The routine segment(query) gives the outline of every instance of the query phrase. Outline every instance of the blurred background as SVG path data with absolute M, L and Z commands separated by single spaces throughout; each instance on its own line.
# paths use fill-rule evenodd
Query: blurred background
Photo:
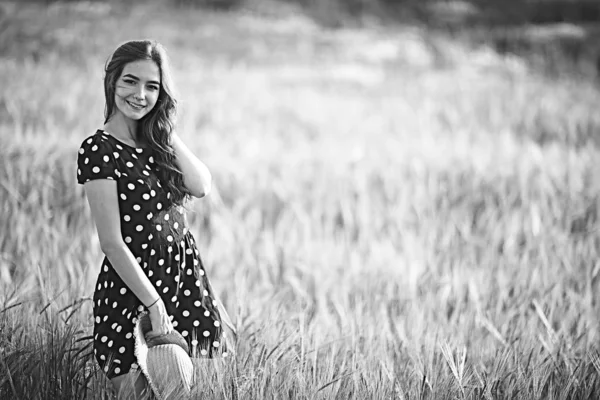
M 421 0 L 164 0 L 48 1 L 21 0 L 0 2 L 0 358 L 0 398 L 108 398 L 106 383 L 90 356 L 91 299 L 102 256 L 83 190 L 76 183 L 76 154 L 81 141 L 103 125 L 103 66 L 113 50 L 128 39 L 155 38 L 168 49 L 179 101 L 177 131 L 214 174 L 211 196 L 189 205 L 191 225 L 212 281 L 240 330 L 239 355 L 228 373 L 218 371 L 201 392 L 209 398 L 403 398 L 595 398 L 600 391 L 600 358 L 597 352 L 599 307 L 597 302 L 600 243 L 598 232 L 600 123 L 598 82 L 600 65 L 600 3 L 595 0 Z

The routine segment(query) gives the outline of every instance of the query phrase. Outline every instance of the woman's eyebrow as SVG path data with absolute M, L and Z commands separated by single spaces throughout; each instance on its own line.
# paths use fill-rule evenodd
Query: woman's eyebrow
M 130 74 L 127 74 L 122 77 L 124 78 L 131 78 L 139 81 L 140 79 L 134 75 Z M 160 85 L 160 83 L 156 81 L 152 80 L 150 81 L 148 81 L 148 83 L 153 84 Z

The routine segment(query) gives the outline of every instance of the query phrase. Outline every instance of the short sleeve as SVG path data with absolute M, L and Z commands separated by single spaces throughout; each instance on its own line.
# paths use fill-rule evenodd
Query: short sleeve
M 108 141 L 99 134 L 96 134 L 85 139 L 82 143 L 78 153 L 77 166 L 77 183 L 83 184 L 89 181 L 100 179 L 117 180 L 119 173 L 111 145 Z

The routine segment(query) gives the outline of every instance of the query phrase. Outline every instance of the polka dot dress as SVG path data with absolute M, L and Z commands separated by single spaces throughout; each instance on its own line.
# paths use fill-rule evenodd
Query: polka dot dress
M 188 228 L 184 208 L 171 202 L 171 194 L 162 186 L 157 176 L 157 166 L 150 149 L 129 146 L 103 130 L 98 130 L 95 134 L 85 139 L 79 149 L 77 176 L 78 184 L 84 184 L 92 180 L 103 179 L 115 181 L 118 194 L 122 238 L 160 295 L 173 322 L 173 326 L 187 339 L 191 357 L 213 357 L 218 354 L 227 355 L 225 344 L 220 342 L 223 334 L 220 316 L 214 296 L 193 237 Z M 105 256 L 96 284 L 93 300 L 94 327 L 93 344 L 95 357 L 104 372 L 111 378 L 127 373 L 135 364 L 133 331 L 137 315 L 145 308 L 118 275 L 109 260 Z

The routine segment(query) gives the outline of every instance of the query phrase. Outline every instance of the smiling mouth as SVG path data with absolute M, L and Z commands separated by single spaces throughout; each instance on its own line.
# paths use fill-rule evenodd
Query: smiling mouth
M 128 102 L 130 101 L 125 100 L 129 106 L 136 110 L 141 110 L 146 107 L 144 106 L 138 105 L 134 103 Z

